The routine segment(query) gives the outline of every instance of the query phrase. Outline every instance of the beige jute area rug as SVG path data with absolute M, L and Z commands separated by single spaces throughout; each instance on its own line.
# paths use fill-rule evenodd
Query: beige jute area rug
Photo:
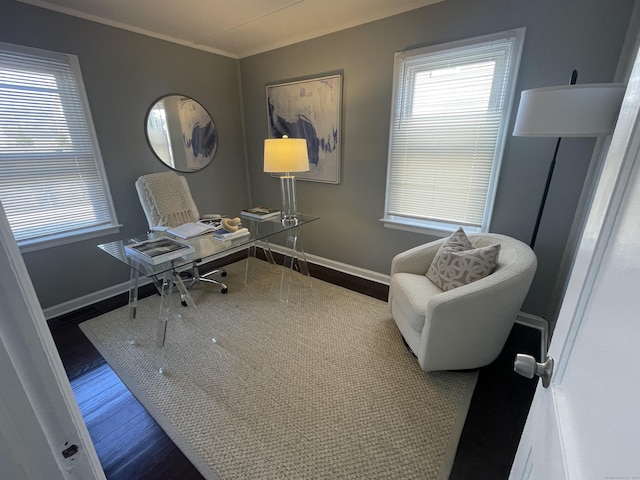
M 179 316 L 170 320 L 163 362 L 166 373 L 157 374 L 155 336 L 159 297 L 154 295 L 139 302 L 137 321 L 130 322 L 124 307 L 83 323 L 81 328 L 123 381 L 206 478 L 233 479 L 447 479 L 477 376 L 476 372 L 448 372 L 424 373 L 403 343 L 385 302 L 295 273 L 288 304 L 279 301 L 280 268 L 255 259 L 250 286 L 243 286 L 245 261 L 227 267 L 229 293 L 223 296 L 215 286 L 201 285 L 191 290 L 198 308 L 180 307 L 178 298 L 174 299 Z M 137 345 L 128 344 L 128 339 L 137 339 Z

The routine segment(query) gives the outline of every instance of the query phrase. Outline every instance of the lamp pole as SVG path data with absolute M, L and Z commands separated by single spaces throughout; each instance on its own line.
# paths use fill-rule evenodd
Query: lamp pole
M 530 247 L 533 248 L 535 244 L 542 216 L 551 182 L 552 177 L 555 167 L 557 155 L 562 137 L 558 137 L 557 140 L 553 156 L 549 169 L 544 190 L 532 236 L 530 243 Z M 576 82 L 578 73 L 577 70 L 573 70 L 569 85 L 574 85 Z

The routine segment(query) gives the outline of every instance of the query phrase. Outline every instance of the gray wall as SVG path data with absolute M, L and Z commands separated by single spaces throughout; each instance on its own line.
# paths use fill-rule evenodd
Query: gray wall
M 306 230 L 305 247 L 307 252 L 377 272 L 388 273 L 392 257 L 400 251 L 434 239 L 430 236 L 385 228 L 379 220 L 383 216 L 394 52 L 413 47 L 436 44 L 524 26 L 527 30 L 511 122 L 512 131 L 520 91 L 530 88 L 568 83 L 573 68 L 579 71 L 578 83 L 609 82 L 613 79 L 633 7 L 633 0 L 617 1 L 613 4 L 599 0 L 542 0 L 533 2 L 520 0 L 449 0 L 425 8 L 240 60 L 245 115 L 250 186 L 254 204 L 279 205 L 279 182 L 262 172 L 262 143 L 267 134 L 265 107 L 265 85 L 284 81 L 336 72 L 343 72 L 342 163 L 342 183 L 337 185 L 297 181 L 298 203 L 300 210 L 320 215 L 321 221 Z M 594 144 L 594 139 L 565 139 L 562 144 L 552 185 L 535 249 L 539 259 L 539 269 L 523 311 L 547 317 L 553 308 L 549 303 Z M 554 139 L 508 137 L 490 231 L 511 235 L 529 243 L 555 143 Z
M 527 31 L 517 90 L 567 83 L 572 69 L 579 69 L 579 83 L 612 81 L 633 6 L 634 0 L 618 0 L 614 3 L 597 0 L 448 0 L 425 8 L 238 61 L 25 5 L 11 0 L 0 0 L 0 41 L 78 54 L 108 177 L 119 220 L 124 226 L 120 236 L 130 236 L 145 230 L 146 223 L 132 184 L 140 174 L 167 170 L 150 152 L 143 134 L 144 115 L 154 99 L 166 93 L 182 93 L 197 99 L 212 115 L 221 135 L 215 161 L 201 172 L 186 175 L 202 212 L 234 213 L 250 204 L 279 205 L 279 181 L 262 172 L 262 144 L 266 135 L 265 84 L 338 72 L 344 75 L 342 131 L 343 139 L 341 183 L 337 185 L 298 181 L 299 209 L 323 217 L 305 230 L 305 250 L 320 257 L 387 274 L 394 254 L 429 240 L 434 237 L 384 228 L 379 220 L 383 214 L 394 52 L 408 48 L 451 41 L 523 26 Z M 556 277 L 593 148 L 593 140 L 567 139 L 563 143 L 536 249 L 541 264 L 524 311 L 548 316 L 549 302 Z M 96 243 L 116 239 L 115 235 L 23 255 L 43 307 L 54 306 L 128 280 L 128 270 L 97 250 Z M 491 229 L 529 242 L 555 140 L 508 137 Z M 245 128 L 249 185 L 247 181 L 240 96 L 244 101 Z
M 186 174 L 196 201 L 203 213 L 228 212 L 238 211 L 249 203 L 241 119 L 239 86 L 236 60 L 177 45 L 19 3 L 11 0 L 0 0 L 0 41 L 74 54 L 78 56 L 118 219 L 124 225 L 119 236 L 131 236 L 144 232 L 147 224 L 135 192 L 134 183 L 137 177 L 143 174 L 168 170 L 152 153 L 146 142 L 143 128 L 146 112 L 156 98 L 166 93 L 181 93 L 196 99 L 210 112 L 219 131 L 219 146 L 213 162 L 200 172 Z M 128 280 L 129 271 L 97 249 L 96 244 L 116 239 L 114 235 L 24 254 L 24 258 L 41 304 L 45 308 L 90 294 Z

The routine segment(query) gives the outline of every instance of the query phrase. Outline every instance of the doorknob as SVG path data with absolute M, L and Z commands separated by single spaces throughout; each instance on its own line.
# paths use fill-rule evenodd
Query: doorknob
M 514 371 L 519 374 L 527 378 L 532 378 L 537 375 L 541 377 L 544 388 L 548 388 L 553 372 L 554 361 L 552 357 L 547 357 L 545 363 L 538 363 L 533 356 L 525 354 L 517 354 L 514 364 Z

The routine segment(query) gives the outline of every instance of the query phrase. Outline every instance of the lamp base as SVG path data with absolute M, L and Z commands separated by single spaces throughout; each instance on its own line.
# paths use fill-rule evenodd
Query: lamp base
M 297 215 L 296 197 L 295 186 L 295 176 L 288 174 L 280 177 L 281 183 L 282 215 L 282 223 L 287 225 L 298 224 Z

